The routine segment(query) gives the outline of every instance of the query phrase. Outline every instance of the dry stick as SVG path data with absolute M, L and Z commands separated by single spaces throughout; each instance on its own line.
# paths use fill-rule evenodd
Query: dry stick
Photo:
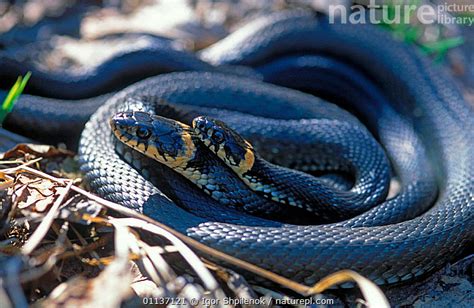
M 40 160 L 41 159 L 36 159 L 26 163 L 23 165 L 17 166 L 12 168 L 2 169 L 1 172 L 5 174 L 14 174 L 18 173 L 25 172 L 53 181 L 58 183 L 73 182 L 73 180 L 69 179 L 63 179 L 55 177 L 43 172 L 36 169 L 31 168 L 27 165 L 29 165 L 36 162 Z M 73 189 L 74 185 L 70 188 Z
M 21 163 L 22 165 L 5 169 L 0 170 L 4 173 L 13 173 L 20 170 L 24 170 L 24 168 L 28 166 L 38 162 L 44 158 L 41 158 L 41 157 L 28 161 L 29 162 L 15 161 L 10 162 L 13 163 Z M 1 164 L 4 164 L 9 161 L 0 161 Z M 27 168 L 30 169 L 32 168 Z M 34 170 L 36 169 L 31 169 Z
M 59 259 L 57 257 L 62 253 L 59 251 L 63 250 L 63 246 L 56 246 L 52 248 L 52 252 L 41 266 L 29 270 L 20 274 L 20 282 L 23 284 L 39 278 L 51 270 Z M 62 237 L 60 233 L 57 241 L 62 238 L 66 240 L 66 236 Z M 64 242 L 61 243 L 64 245 Z
M 159 251 L 153 247 L 149 246 L 148 244 L 143 241 L 137 241 L 146 254 L 148 259 L 152 264 L 158 271 L 162 277 L 164 281 L 169 282 L 173 281 L 177 278 L 174 272 L 162 256 L 160 251 Z
M 169 233 L 196 250 L 233 265 L 260 276 L 296 292 L 304 296 L 309 296 L 317 293 L 321 293 L 329 287 L 328 279 L 324 279 L 311 287 L 301 284 L 252 264 L 229 255 L 213 248 L 207 246 L 173 229 L 162 223 L 156 221 L 147 216 L 115 203 L 101 198 L 76 186 L 72 185 L 71 190 L 83 195 L 92 200 L 100 204 L 121 214 L 125 215 L 145 221 L 150 224 L 160 228 Z M 27 172 L 56 181 L 61 182 L 65 181 L 26 166 L 21 169 Z M 351 274 L 361 276 L 356 273 L 348 270 L 343 270 L 330 275 L 330 281 L 340 280 L 333 278 L 341 274 L 348 280 Z
M 191 249 L 187 246 L 176 236 L 172 233 L 164 229 L 159 226 L 146 222 L 144 223 L 142 219 L 132 218 L 112 218 L 111 223 L 116 224 L 121 223 L 129 227 L 139 228 L 164 237 L 172 243 L 180 252 L 180 253 L 186 261 L 189 264 L 202 280 L 208 290 L 214 291 L 218 289 L 218 285 L 214 278 L 200 260 Z
M 58 211 L 65 198 L 71 189 L 72 185 L 72 180 L 67 182 L 68 183 L 64 190 L 54 203 L 48 212 L 35 231 L 28 240 L 22 248 L 22 253 L 28 255 L 32 252 L 41 241 L 44 237 L 48 231 L 52 223 L 53 222 Z
M 77 237 L 81 244 L 81 245 L 86 246 L 87 244 L 87 242 L 77 230 L 73 227 L 71 228 L 74 233 Z M 93 249 L 90 253 L 91 257 L 97 260 L 100 260 L 100 257 L 98 253 L 94 250 Z M 99 268 L 103 268 L 102 267 L 99 263 Z
M 88 253 L 97 249 L 104 246 L 111 240 L 112 236 L 111 234 L 105 234 L 107 235 L 101 237 L 96 241 L 83 246 L 77 250 L 71 251 L 67 251 L 58 255 L 58 260 L 67 259 L 65 258 L 74 257 L 78 257 L 86 253 Z
M 46 261 L 47 262 L 43 263 L 40 267 L 32 268 L 34 269 L 29 269 L 27 272 L 21 273 L 20 280 L 21 283 L 31 282 L 29 281 L 35 280 L 41 277 L 51 270 L 56 264 L 57 260 L 57 256 L 61 253 L 59 252 L 53 252 Z

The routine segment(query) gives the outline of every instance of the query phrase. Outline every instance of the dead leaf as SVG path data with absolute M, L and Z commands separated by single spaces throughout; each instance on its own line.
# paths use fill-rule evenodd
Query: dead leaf
M 55 157 L 70 157 L 74 156 L 74 152 L 68 150 L 57 148 L 53 146 L 48 145 L 26 144 L 19 144 L 12 149 L 4 153 L 1 159 L 14 159 L 23 158 L 29 154 L 36 157 L 50 158 Z
M 32 211 L 39 212 L 44 212 L 53 204 L 57 197 L 63 193 L 64 185 L 61 183 L 54 182 L 48 179 L 38 178 L 33 177 L 27 174 L 19 174 L 16 180 L 13 189 L 12 202 L 20 209 L 25 209 L 27 208 Z

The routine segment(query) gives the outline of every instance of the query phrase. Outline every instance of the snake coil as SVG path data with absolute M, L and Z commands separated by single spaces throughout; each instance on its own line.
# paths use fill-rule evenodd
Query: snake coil
M 80 150 L 83 169 L 92 188 L 101 195 L 142 212 L 208 245 L 301 282 L 310 283 L 335 270 L 346 268 L 354 269 L 382 284 L 406 280 L 437 268 L 462 250 L 465 244 L 473 239 L 473 207 L 474 164 L 473 113 L 449 76 L 433 67 L 412 48 L 391 39 L 388 34 L 369 26 L 330 24 L 323 18 L 317 20 L 308 13 L 286 12 L 269 16 L 250 24 L 201 53 L 202 58 L 215 64 L 237 64 L 263 68 L 271 62 L 292 54 L 330 55 L 344 64 L 351 64 L 379 88 L 384 97 L 383 103 L 354 107 L 357 111 L 368 113 L 369 126 L 375 127 L 378 139 L 389 142 L 385 147 L 390 156 L 403 150 L 411 161 L 397 160 L 400 170 L 414 168 L 422 173 L 417 175 L 401 175 L 402 187 L 398 196 L 347 222 L 317 226 L 300 226 L 269 224 L 243 216 L 215 205 L 168 169 L 123 146 L 115 145 L 106 121 L 115 112 L 135 109 L 154 113 L 153 99 L 141 103 L 128 99 L 134 97 L 159 97 L 169 102 L 199 107 L 228 109 L 255 116 L 279 119 L 296 119 L 301 118 L 351 120 L 333 105 L 324 105 L 312 96 L 251 80 L 212 73 L 176 73 L 145 80 L 117 94 L 92 117 L 82 135 Z M 417 181 L 427 184 L 423 188 L 431 193 L 421 197 Z M 405 148 L 389 144 L 405 139 Z M 409 206 L 415 200 L 424 206 L 420 209 Z M 439 195 L 432 186 L 434 180 L 439 189 Z M 153 183 L 161 183 L 161 192 Z M 393 115 L 393 122 L 383 122 Z M 400 124 L 401 130 L 395 129 L 394 124 Z M 380 122 L 372 121 L 379 116 Z

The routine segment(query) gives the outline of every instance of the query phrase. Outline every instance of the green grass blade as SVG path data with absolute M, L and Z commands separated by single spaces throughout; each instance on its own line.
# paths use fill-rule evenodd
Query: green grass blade
M 454 38 L 449 38 L 435 42 L 432 43 L 428 43 L 421 46 L 424 52 L 430 54 L 444 54 L 450 49 L 454 48 L 463 44 L 465 40 L 461 37 L 452 37 Z
M 31 76 L 31 72 L 27 72 L 27 74 L 23 77 L 20 76 L 10 90 L 1 106 L 0 111 L 0 125 L 2 124 L 4 120 L 8 113 L 12 110 L 15 103 L 23 91 L 28 81 Z
M 392 23 L 384 24 L 382 21 L 381 25 L 391 31 L 394 37 L 407 43 L 416 45 L 425 54 L 433 57 L 435 62 L 441 62 L 445 57 L 449 50 L 463 44 L 464 42 L 462 37 L 444 38 L 439 38 L 434 42 L 424 42 L 420 41 L 424 31 L 423 25 L 417 24 Z M 388 0 L 385 2 L 389 18 L 392 20 L 396 13 L 396 6 L 405 4 L 419 8 L 422 4 L 422 0 Z M 415 13 L 415 10 L 409 10 L 407 16 L 405 16 L 406 12 L 404 10 L 400 10 L 400 18 L 404 21 L 406 17 L 410 21 Z M 442 24 L 437 26 L 441 28 Z

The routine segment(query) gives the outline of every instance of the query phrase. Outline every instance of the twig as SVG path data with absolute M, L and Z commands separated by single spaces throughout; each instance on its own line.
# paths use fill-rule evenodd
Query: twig
M 95 250 L 98 248 L 105 246 L 110 240 L 112 236 L 111 232 L 110 234 L 106 234 L 105 236 L 101 237 L 96 241 L 91 243 L 84 246 L 79 249 L 72 251 L 67 251 L 57 256 L 59 260 L 64 259 L 71 257 L 77 257 Z
M 186 246 L 180 239 L 170 232 L 158 226 L 147 223 L 149 222 L 144 223 L 141 219 L 131 218 L 111 218 L 111 222 L 114 224 L 119 223 L 131 227 L 133 227 L 148 231 L 149 232 L 160 235 L 164 237 L 170 241 L 180 252 L 183 257 L 203 281 L 207 290 L 213 291 L 217 289 L 218 285 L 214 278 L 193 251 Z
M 73 227 L 71 228 L 75 235 L 77 236 L 79 241 L 80 241 L 81 245 L 86 246 L 87 244 L 87 242 L 77 230 Z M 97 260 L 98 260 L 101 258 L 95 250 L 91 250 L 90 253 L 91 257 Z M 102 265 L 99 264 L 99 268 L 103 268 Z
M 49 256 L 49 258 L 39 267 L 35 267 L 37 268 L 30 269 L 26 272 L 21 273 L 20 278 L 20 283 L 24 283 L 37 279 L 42 276 L 53 268 L 57 261 L 57 257 L 61 252 L 62 248 L 52 248 L 56 250 Z

